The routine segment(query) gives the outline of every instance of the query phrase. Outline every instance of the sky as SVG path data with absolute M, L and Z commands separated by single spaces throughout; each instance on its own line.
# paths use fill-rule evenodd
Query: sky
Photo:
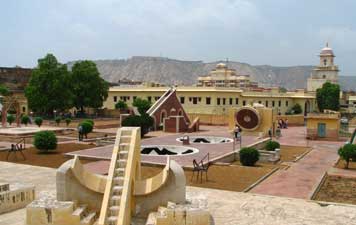
M 229 59 L 254 65 L 290 66 L 295 65 L 315 65 L 319 63 L 318 54 L 327 41 L 334 50 L 336 60 L 341 70 L 340 75 L 356 75 L 356 65 L 354 58 L 356 54 L 356 1 L 351 0 L 184 0 L 37 0 L 0 0 L 1 11 L 0 18 L 0 66 L 12 66 L 33 67 L 37 65 L 37 60 L 49 53 L 54 54 L 62 64 L 72 60 L 87 59 L 93 60 L 102 59 L 121 59 L 136 56 L 160 56 L 183 60 L 200 60 L 207 62 Z

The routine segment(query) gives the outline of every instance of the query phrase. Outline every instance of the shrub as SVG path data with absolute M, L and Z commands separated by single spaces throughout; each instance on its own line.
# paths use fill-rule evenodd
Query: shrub
M 40 151 L 48 152 L 50 150 L 55 150 L 57 147 L 57 138 L 54 132 L 52 131 L 40 131 L 35 134 L 34 141 L 34 146 Z
M 34 120 L 35 124 L 39 127 L 42 125 L 43 121 L 44 120 L 40 117 L 36 117 Z
M 119 100 L 115 105 L 115 109 L 118 109 L 123 110 L 128 108 L 128 107 L 127 103 L 121 100 Z
M 145 99 L 137 98 L 133 101 L 133 106 L 137 107 L 138 110 L 141 115 L 146 114 L 147 110 L 151 107 L 152 103 L 149 101 Z
M 352 144 L 346 144 L 338 150 L 338 153 L 341 158 L 346 162 L 345 168 L 348 169 L 350 160 L 354 158 L 356 158 L 356 145 Z
M 242 148 L 239 152 L 240 161 L 243 166 L 254 166 L 255 164 L 259 159 L 260 154 L 259 153 L 257 149 L 250 147 L 244 147 L 246 148 Z
M 15 120 L 15 116 L 11 114 L 8 114 L 7 117 L 7 122 L 11 125 Z
M 90 123 L 94 128 L 94 121 L 91 119 L 87 119 L 82 122 L 87 122 Z
M 56 118 L 54 119 L 57 126 L 59 126 L 60 123 L 62 119 L 59 115 L 58 117 L 54 117 Z
M 266 143 L 265 148 L 267 151 L 275 151 L 275 149 L 280 148 L 280 146 L 279 142 L 270 140 Z
M 68 127 L 72 120 L 70 119 L 72 118 L 66 118 L 65 121 L 67 127 Z
M 21 123 L 26 125 L 27 126 L 30 121 L 30 117 L 26 115 L 23 115 L 21 118 Z
M 81 126 L 82 126 L 82 133 L 85 135 L 90 134 L 88 133 L 92 132 L 93 128 L 92 122 L 91 124 L 90 122 L 85 120 L 86 121 L 84 121 L 78 125 Z
M 129 126 L 130 127 L 140 127 L 141 129 L 141 137 L 148 133 L 150 127 L 153 125 L 154 121 L 152 117 L 151 117 L 147 114 L 142 114 L 141 116 L 135 115 L 130 116 L 125 119 L 122 123 L 122 126 L 125 127 Z
M 294 113 L 295 114 L 301 114 L 302 112 L 302 108 L 300 104 L 296 103 L 292 108 L 292 110 Z

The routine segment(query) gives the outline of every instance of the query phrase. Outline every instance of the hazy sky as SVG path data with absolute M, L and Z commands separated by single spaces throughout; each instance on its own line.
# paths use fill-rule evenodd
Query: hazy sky
M 80 59 L 120 59 L 138 55 L 147 56 L 161 56 L 185 60 L 196 60 L 211 61 L 228 59 L 253 64 L 267 64 L 279 66 L 300 65 L 314 65 L 318 63 L 317 55 L 328 40 L 336 55 L 336 62 L 340 67 L 342 75 L 356 75 L 356 65 L 354 58 L 356 54 L 356 0 L 200 0 L 57 0 L 0 0 L 1 11 L 0 18 L 0 66 L 12 66 L 17 65 L 31 67 L 37 65 L 37 59 L 49 52 L 54 53 L 61 62 Z

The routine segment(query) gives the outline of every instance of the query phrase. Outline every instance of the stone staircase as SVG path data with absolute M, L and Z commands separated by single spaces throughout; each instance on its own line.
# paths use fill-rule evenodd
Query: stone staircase
M 119 220 L 119 214 L 120 210 L 131 210 L 124 207 L 120 208 L 123 192 L 125 179 L 129 180 L 129 177 L 125 178 L 126 174 L 127 167 L 133 164 L 128 165 L 128 155 L 131 148 L 132 143 L 132 130 L 122 128 L 117 137 L 115 145 L 119 148 L 115 151 L 114 149 L 111 163 L 108 176 L 108 181 L 104 195 L 99 221 L 96 223 L 102 225 L 117 225 L 122 223 Z M 127 195 L 132 193 L 126 192 Z
M 210 225 L 210 216 L 209 212 L 205 209 L 200 207 L 188 204 L 183 204 L 183 205 L 172 203 L 174 202 L 168 202 L 167 207 L 162 207 L 162 206 L 158 208 L 157 212 L 151 212 L 147 218 L 146 225 L 163 225 L 178 224 L 201 225 Z
M 73 211 L 72 215 L 73 217 L 78 219 L 78 223 L 76 224 L 85 225 L 93 225 L 97 216 L 96 212 L 88 210 L 87 206 L 85 205 L 80 205 Z

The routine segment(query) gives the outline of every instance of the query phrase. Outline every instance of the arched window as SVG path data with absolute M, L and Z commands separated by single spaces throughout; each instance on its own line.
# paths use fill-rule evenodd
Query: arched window
M 162 110 L 161 113 L 160 123 L 163 123 L 165 118 L 167 117 L 167 113 L 166 110 Z
M 328 65 L 327 64 L 327 59 L 324 59 L 323 62 L 324 62 L 324 66 Z
M 322 77 L 323 77 L 324 80 L 326 77 L 325 73 Z
M 176 115 L 176 110 L 177 109 L 173 108 L 170 110 L 170 116 L 175 115 Z
M 178 114 L 180 116 L 184 115 L 183 114 L 183 113 L 182 109 L 179 109 Z

